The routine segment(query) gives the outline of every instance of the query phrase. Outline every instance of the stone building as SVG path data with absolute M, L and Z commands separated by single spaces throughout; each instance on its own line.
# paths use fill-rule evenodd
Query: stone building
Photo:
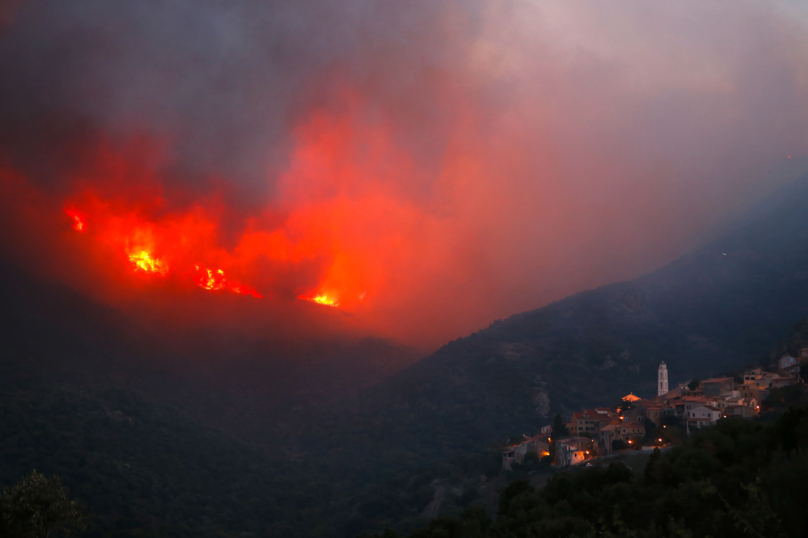
M 664 361 L 662 361 L 659 366 L 658 371 L 658 396 L 664 396 L 668 391 L 668 374 L 667 367 Z

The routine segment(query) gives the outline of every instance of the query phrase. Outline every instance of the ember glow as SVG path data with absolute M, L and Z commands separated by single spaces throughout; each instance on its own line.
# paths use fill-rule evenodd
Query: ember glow
M 77 211 L 68 209 L 69 210 L 65 210 L 66 214 L 72 219 L 73 223 L 73 229 L 80 232 L 84 230 L 85 225 L 82 216 Z
M 322 305 L 334 307 L 338 307 L 339 303 L 334 299 L 326 295 L 316 295 L 318 296 L 310 297 L 300 296 L 299 299 L 306 300 Z
M 152 256 L 147 250 L 139 250 L 129 254 L 129 259 L 134 265 L 136 270 L 139 270 L 148 273 L 164 276 L 168 275 L 168 268 L 165 263 L 161 260 Z
M 196 275 L 193 280 L 203 289 L 216 291 L 219 290 L 224 290 L 239 294 L 249 295 L 258 298 L 263 296 L 256 291 L 242 284 L 232 282 L 227 279 L 223 270 L 219 269 L 201 268 L 195 264 Z
M 82 197 L 99 224 L 98 228 L 87 234 L 88 240 L 94 241 L 104 256 L 112 258 L 123 252 L 135 272 L 160 277 L 174 276 L 181 281 L 189 281 L 208 291 L 224 291 L 259 298 L 263 297 L 254 288 L 227 277 L 222 268 L 212 268 L 189 262 L 188 258 L 199 253 L 214 258 L 229 258 L 228 253 L 220 251 L 211 244 L 215 223 L 207 218 L 198 208 L 188 214 L 172 216 L 162 220 L 152 220 L 143 217 L 138 210 L 112 208 L 116 204 L 104 201 L 89 192 Z M 74 219 L 74 231 L 85 232 L 83 214 L 76 210 L 68 210 L 67 214 Z M 156 245 L 160 245 L 160 255 L 156 254 Z M 123 214 L 114 213 L 115 209 Z

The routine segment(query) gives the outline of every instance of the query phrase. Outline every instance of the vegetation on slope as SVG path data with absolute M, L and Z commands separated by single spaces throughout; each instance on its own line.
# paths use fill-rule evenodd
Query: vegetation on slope
M 409 538 L 511 538 L 537 536 L 544 538 L 591 537 L 633 537 L 638 538 L 711 536 L 715 538 L 743 536 L 778 538 L 805 536 L 808 531 L 808 513 L 803 509 L 802 492 L 808 476 L 808 407 L 793 407 L 774 422 L 733 419 L 722 419 L 716 426 L 697 432 L 690 441 L 665 453 L 656 450 L 641 474 L 619 463 L 557 473 L 543 489 L 536 490 L 523 481 L 513 482 L 502 492 L 497 517 L 492 522 L 480 508 L 469 508 L 461 519 L 436 519 L 425 528 L 412 533 Z M 396 538 L 398 533 L 387 531 L 370 537 Z

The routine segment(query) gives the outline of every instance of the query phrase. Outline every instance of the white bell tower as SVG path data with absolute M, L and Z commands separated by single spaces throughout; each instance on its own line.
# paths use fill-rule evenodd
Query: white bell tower
M 668 373 L 666 365 L 663 360 L 659 365 L 658 374 L 658 396 L 662 396 L 668 392 Z

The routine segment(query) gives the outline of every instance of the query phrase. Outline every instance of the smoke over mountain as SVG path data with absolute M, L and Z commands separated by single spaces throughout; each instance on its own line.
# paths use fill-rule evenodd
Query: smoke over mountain
M 681 254 L 699 235 L 804 170 L 808 143 L 808 14 L 795 2 L 688 1 L 674 3 L 466 1 L 244 1 L 190 0 L 129 2 L 26 0 L 0 3 L 0 164 L 5 252 L 21 263 L 117 305 L 145 304 L 198 316 L 196 291 L 238 295 L 228 306 L 267 330 L 305 326 L 324 316 L 346 326 L 428 346 L 464 334 L 498 317 L 545 303 L 580 289 L 638 275 Z

